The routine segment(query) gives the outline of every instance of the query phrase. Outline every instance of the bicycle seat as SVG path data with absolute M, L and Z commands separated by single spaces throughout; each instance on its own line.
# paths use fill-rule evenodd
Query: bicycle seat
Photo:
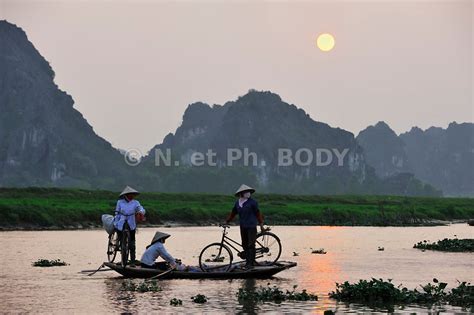
M 219 227 L 221 227 L 225 229 L 226 228 L 230 228 L 230 225 L 226 224 L 219 224 Z

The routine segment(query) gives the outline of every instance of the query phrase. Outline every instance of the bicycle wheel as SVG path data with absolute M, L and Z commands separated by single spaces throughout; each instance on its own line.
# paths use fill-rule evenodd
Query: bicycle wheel
M 275 263 L 279 258 L 281 254 L 282 249 L 280 240 L 275 234 L 268 232 L 262 232 L 257 235 L 256 244 L 256 253 L 255 260 L 258 265 L 271 265 Z
M 121 259 L 122 267 L 124 267 L 127 265 L 130 249 L 129 250 L 130 240 L 130 233 L 129 229 L 124 229 L 122 233 L 121 248 Z
M 119 240 L 118 239 L 118 234 L 114 231 L 113 233 L 109 235 L 108 239 L 108 243 L 107 252 L 108 261 L 112 263 L 115 260 L 117 252 L 117 244 Z
M 207 272 L 218 271 L 228 271 L 232 264 L 233 256 L 231 250 L 225 245 L 221 243 L 212 243 L 205 247 L 201 252 L 199 258 L 199 265 L 202 270 Z

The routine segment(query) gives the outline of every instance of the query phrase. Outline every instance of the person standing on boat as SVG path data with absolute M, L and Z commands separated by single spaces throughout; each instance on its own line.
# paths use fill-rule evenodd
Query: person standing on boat
M 168 263 L 171 268 L 173 268 L 181 271 L 187 268 L 182 264 L 170 254 L 169 254 L 164 245 L 165 241 L 170 235 L 166 233 L 156 232 L 151 244 L 146 247 L 146 250 L 143 254 L 141 258 L 141 268 L 149 268 L 168 269 Z M 166 262 L 161 262 L 157 263 L 155 262 L 158 257 L 160 257 Z M 165 263 L 166 265 L 162 264 Z
M 136 229 L 136 220 L 135 216 L 138 214 L 143 219 L 145 214 L 145 210 L 137 200 L 134 198 L 139 195 L 139 192 L 127 185 L 120 195 L 116 205 L 114 223 L 114 225 L 119 235 L 119 239 L 123 238 L 122 237 L 122 230 L 126 221 L 130 229 L 130 257 L 133 264 L 136 259 L 136 243 L 135 239 Z
M 238 199 L 235 203 L 233 208 L 226 221 L 226 224 L 233 220 L 236 215 L 239 215 L 241 239 L 246 261 L 246 268 L 252 268 L 255 263 L 255 247 L 257 232 L 257 224 L 260 225 L 261 231 L 264 231 L 263 222 L 263 217 L 259 209 L 257 201 L 250 197 L 256 190 L 244 184 L 242 184 L 236 192 L 235 195 Z

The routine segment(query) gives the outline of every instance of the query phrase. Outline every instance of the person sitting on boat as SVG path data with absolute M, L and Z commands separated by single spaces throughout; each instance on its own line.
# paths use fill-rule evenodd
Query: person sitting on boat
M 139 193 L 138 191 L 128 186 L 127 185 L 120 195 L 116 205 L 114 222 L 114 226 L 118 233 L 120 240 L 122 237 L 123 228 L 126 221 L 128 225 L 130 230 L 130 256 L 132 264 L 136 261 L 136 243 L 135 239 L 136 229 L 136 220 L 135 216 L 138 215 L 144 220 L 145 210 L 141 205 L 135 198 Z
M 240 230 L 242 245 L 246 261 L 246 268 L 253 268 L 255 261 L 255 247 L 257 232 L 257 222 L 260 226 L 262 232 L 264 230 L 263 223 L 263 217 L 259 209 L 257 201 L 251 198 L 251 194 L 255 192 L 255 189 L 243 184 L 239 188 L 234 195 L 239 198 L 235 203 L 233 208 L 226 221 L 227 225 L 239 213 Z
M 153 238 L 151 243 L 147 247 L 141 258 L 141 268 L 150 268 L 157 269 L 155 268 L 166 270 L 172 268 L 182 271 L 186 269 L 186 266 L 169 254 L 164 245 L 166 239 L 171 236 L 166 233 L 160 232 L 156 232 Z M 156 262 L 157 257 L 160 257 L 165 261 L 161 262 Z

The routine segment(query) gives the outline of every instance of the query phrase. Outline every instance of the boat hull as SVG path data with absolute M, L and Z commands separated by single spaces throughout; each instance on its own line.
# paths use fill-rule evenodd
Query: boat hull
M 137 266 L 126 266 L 124 269 L 120 264 L 105 262 L 104 265 L 112 269 L 126 278 L 150 278 L 155 277 L 161 279 L 242 279 L 251 278 L 262 279 L 269 278 L 282 271 L 295 267 L 298 264 L 295 262 L 282 261 L 270 266 L 257 266 L 253 269 L 247 270 L 236 269 L 229 272 L 206 272 L 200 271 L 196 272 L 182 271 L 173 271 L 165 273 L 166 271 L 148 268 L 144 268 Z

